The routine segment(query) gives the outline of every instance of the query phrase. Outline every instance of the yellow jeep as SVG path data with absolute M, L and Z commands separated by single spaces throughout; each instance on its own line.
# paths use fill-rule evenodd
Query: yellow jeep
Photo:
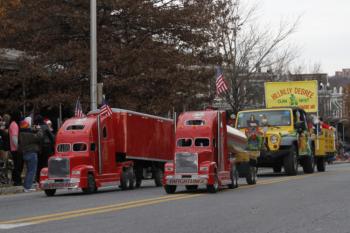
M 314 156 L 314 142 L 308 129 L 306 112 L 300 108 L 285 107 L 287 108 L 280 108 L 262 109 L 241 111 L 237 114 L 236 127 L 243 132 L 247 133 L 251 127 L 251 122 L 255 123 L 252 125 L 257 125 L 257 129 L 260 133 L 255 136 L 256 140 L 254 145 L 259 147 L 260 155 L 258 158 L 257 167 L 272 167 L 275 172 L 281 172 L 282 166 L 287 175 L 296 175 L 298 170 L 298 164 L 302 166 L 305 173 L 313 173 L 314 171 L 315 159 L 324 161 L 324 157 L 318 156 Z

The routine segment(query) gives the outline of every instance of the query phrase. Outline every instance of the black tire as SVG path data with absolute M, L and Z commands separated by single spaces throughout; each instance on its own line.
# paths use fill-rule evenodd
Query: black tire
M 216 193 L 219 189 L 219 185 L 218 178 L 215 174 L 214 180 L 214 184 L 208 184 L 207 187 L 207 191 L 210 193 Z
M 153 176 L 156 187 L 160 187 L 162 186 L 163 172 L 160 168 L 155 168 L 153 172 Z
M 283 160 L 284 169 L 287 175 L 288 175 L 292 176 L 297 175 L 298 169 L 298 162 L 297 149 L 294 145 L 290 147 L 288 155 L 285 156 Z
M 325 172 L 326 167 L 325 158 L 323 157 L 318 157 L 317 160 L 317 171 L 320 172 Z
M 177 186 L 175 185 L 165 185 L 164 188 L 167 194 L 171 194 L 175 193 Z
M 143 176 L 143 168 L 136 168 L 135 171 L 135 181 L 136 179 L 135 187 L 137 188 L 141 187 Z
M 233 189 L 238 187 L 238 181 L 239 177 L 238 172 L 236 166 L 232 166 L 231 173 L 230 171 L 231 184 L 228 185 L 229 190 L 230 189 Z
M 123 190 L 127 190 L 127 189 L 129 185 L 129 180 L 127 170 L 124 170 L 122 173 L 121 177 L 120 188 Z
M 97 191 L 97 189 L 94 177 L 90 172 L 88 175 L 87 181 L 88 183 L 86 188 L 82 188 L 83 193 L 88 194 L 89 194 L 93 193 Z
M 134 175 L 132 169 L 126 169 L 122 172 L 120 188 L 123 190 L 132 189 L 134 188 L 134 181 L 135 183 Z
M 129 184 L 128 189 L 132 190 L 133 188 L 134 190 L 135 184 L 135 176 L 134 172 L 132 168 L 129 168 L 128 171 Z
M 253 185 L 256 184 L 257 176 L 257 171 L 256 167 L 250 166 L 249 169 L 248 175 L 246 177 L 246 181 L 249 185 Z
M 313 173 L 314 171 L 314 156 L 312 155 L 307 157 L 306 157 L 303 162 L 303 169 L 304 173 L 309 174 Z
M 273 168 L 273 172 L 276 173 L 281 173 L 282 169 L 282 166 L 280 165 L 275 165 Z
M 45 194 L 47 195 L 45 196 L 51 197 L 55 195 L 56 191 L 56 189 L 46 189 L 45 191 L 44 189 Z
M 187 191 L 196 191 L 198 189 L 198 185 L 186 185 L 185 187 Z

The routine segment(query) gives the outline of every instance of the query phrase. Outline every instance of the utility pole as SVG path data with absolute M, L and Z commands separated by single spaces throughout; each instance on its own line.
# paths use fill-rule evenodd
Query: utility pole
M 96 110 L 97 108 L 97 15 L 96 4 L 96 0 L 90 0 L 90 21 L 91 19 L 90 26 L 90 50 L 91 62 L 90 67 L 91 71 L 90 84 L 90 110 Z

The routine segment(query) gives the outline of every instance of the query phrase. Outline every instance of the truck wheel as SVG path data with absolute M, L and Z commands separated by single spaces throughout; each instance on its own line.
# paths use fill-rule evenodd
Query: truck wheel
M 304 173 L 310 174 L 314 172 L 314 156 L 312 155 L 307 157 L 306 157 L 303 162 L 303 169 Z
M 287 175 L 297 175 L 298 167 L 298 160 L 297 153 L 297 149 L 294 145 L 290 147 L 288 155 L 285 156 L 283 160 L 284 169 Z
M 317 171 L 320 172 L 325 172 L 325 166 L 326 168 L 325 159 L 324 157 L 318 157 L 317 160 Z
M 176 189 L 177 186 L 175 185 L 165 185 L 164 188 L 167 194 L 171 194 L 175 193 Z
M 133 188 L 134 190 L 135 182 L 135 176 L 134 172 L 132 168 L 129 168 L 127 174 L 128 172 L 129 184 L 128 189 L 132 190 Z
M 143 168 L 137 168 L 136 166 L 135 173 L 135 178 L 136 182 L 135 187 L 138 188 L 140 187 L 142 183 L 143 173 Z
M 185 187 L 187 191 L 196 191 L 198 187 L 198 185 L 186 185 Z
M 50 197 L 55 195 L 56 191 L 56 189 L 48 189 L 44 190 L 44 191 L 46 195 L 46 196 Z
M 246 180 L 249 185 L 253 185 L 256 184 L 257 176 L 257 171 L 256 167 L 250 166 L 249 168 L 249 172 L 247 176 L 246 175 Z
M 212 193 L 216 193 L 218 191 L 219 187 L 218 177 L 215 175 L 214 180 L 214 184 L 209 185 L 208 183 L 207 188 L 208 192 Z
M 94 177 L 92 174 L 88 174 L 87 183 L 88 183 L 86 188 L 82 188 L 83 193 L 88 194 L 90 194 L 97 191 L 97 189 Z
M 153 174 L 154 180 L 156 187 L 161 187 L 162 185 L 163 173 L 161 169 L 159 168 L 155 168 Z
M 273 168 L 273 172 L 276 173 L 280 173 L 282 170 L 282 166 L 278 165 L 275 165 Z
M 131 185 L 133 188 L 133 184 L 132 185 L 129 183 L 133 183 L 132 178 L 132 175 L 131 177 L 129 169 L 127 169 L 122 172 L 121 181 L 120 189 L 121 188 L 123 190 L 127 190 Z
M 232 166 L 231 172 L 230 174 L 231 180 L 231 184 L 228 185 L 229 190 L 230 189 L 233 189 L 238 187 L 238 175 L 239 177 L 238 172 L 236 166 Z

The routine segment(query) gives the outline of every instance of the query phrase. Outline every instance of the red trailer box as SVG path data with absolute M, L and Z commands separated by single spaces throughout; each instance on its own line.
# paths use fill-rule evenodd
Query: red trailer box
M 226 117 L 225 112 L 215 111 L 200 111 L 198 112 L 186 112 L 181 114 L 178 119 L 178 124 L 176 128 L 176 143 L 174 160 L 165 164 L 165 171 L 163 180 L 164 188 L 167 193 L 174 193 L 178 185 L 185 186 L 189 190 L 193 190 L 197 189 L 198 185 L 206 185 L 209 192 L 216 192 L 220 186 L 226 185 L 230 188 L 237 188 L 238 174 L 236 169 L 234 155 L 235 151 L 233 146 L 228 146 L 234 144 L 240 145 L 235 142 L 231 142 L 236 137 L 227 131 L 226 122 Z
M 95 191 L 100 187 L 120 185 L 121 189 L 132 189 L 136 182 L 136 186 L 140 186 L 142 179 L 149 178 L 153 178 L 157 186 L 162 185 L 162 175 L 165 162 L 171 160 L 173 156 L 174 138 L 174 125 L 173 120 L 126 110 L 118 109 L 112 109 L 113 113 L 111 117 L 99 117 L 99 111 L 90 112 L 86 118 L 72 118 L 66 121 L 59 130 L 56 139 L 56 145 L 55 154 L 48 160 L 48 168 L 42 168 L 40 176 L 40 186 L 48 196 L 55 195 L 56 189 L 69 188 L 81 188 L 83 192 L 90 193 Z

